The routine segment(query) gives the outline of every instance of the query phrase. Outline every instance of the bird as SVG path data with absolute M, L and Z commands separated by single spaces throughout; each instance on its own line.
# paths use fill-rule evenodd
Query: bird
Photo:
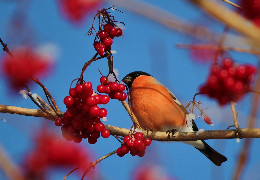
M 176 130 L 180 132 L 191 132 L 198 131 L 198 128 L 193 119 L 191 127 L 187 125 L 186 115 L 188 114 L 187 110 L 184 107 L 171 91 L 163 85 L 151 75 L 145 72 L 141 71 L 135 71 L 126 75 L 122 80 L 125 83 L 129 90 L 129 105 L 133 113 L 136 117 L 138 122 L 143 129 L 155 131 L 166 131 Z M 216 165 L 219 166 L 228 159 L 226 157 L 219 153 L 211 147 L 203 140 L 198 140 L 196 141 L 181 141 L 193 146 L 207 157 L 211 161 Z

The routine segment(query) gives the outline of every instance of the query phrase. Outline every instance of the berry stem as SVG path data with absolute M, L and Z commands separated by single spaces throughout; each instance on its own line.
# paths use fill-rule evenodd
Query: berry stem
M 85 176 L 91 168 L 94 168 L 96 164 L 97 164 L 101 161 L 109 157 L 114 154 L 116 154 L 117 150 L 115 150 L 111 152 L 100 158 L 96 161 L 92 163 L 90 163 L 87 169 L 84 173 L 81 179 L 82 180 L 83 180 Z
M 42 88 L 45 93 L 47 99 L 49 103 L 52 108 L 56 113 L 57 115 L 57 111 L 59 113 L 61 113 L 61 112 L 57 105 L 55 101 L 48 90 L 38 79 L 33 77 L 32 80 L 42 87 Z M 54 109 L 53 107 L 54 105 Z
M 0 43 L 1 43 L 3 47 L 3 51 L 7 52 L 11 57 L 14 57 L 10 50 L 9 49 L 7 45 L 7 44 L 4 43 L 0 37 Z
M 237 115 L 237 113 L 235 109 L 235 103 L 234 102 L 230 102 L 230 105 L 233 117 L 234 121 L 235 128 L 238 129 L 239 129 L 239 125 Z
M 83 82 L 83 75 L 88 66 L 93 62 L 102 58 L 107 55 L 105 54 L 104 56 L 100 57 L 97 58 L 98 54 L 99 53 L 96 53 L 91 60 L 87 61 L 84 65 L 82 69 L 81 74 L 79 80 L 82 84 Z

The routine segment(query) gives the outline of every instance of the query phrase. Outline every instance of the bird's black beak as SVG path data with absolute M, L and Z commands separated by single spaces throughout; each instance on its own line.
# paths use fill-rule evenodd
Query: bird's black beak
M 132 77 L 127 75 L 128 76 L 125 76 L 122 80 L 128 87 L 129 89 L 131 87 L 132 81 Z

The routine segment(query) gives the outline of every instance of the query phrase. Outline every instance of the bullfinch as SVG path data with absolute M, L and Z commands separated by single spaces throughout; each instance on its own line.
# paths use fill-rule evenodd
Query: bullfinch
M 188 113 L 182 104 L 178 100 L 171 91 L 164 86 L 153 77 L 149 74 L 141 71 L 136 71 L 126 75 L 122 80 L 127 86 L 129 90 L 130 95 L 129 104 L 132 111 L 136 117 L 141 127 L 144 129 L 155 131 L 165 131 L 176 130 L 180 132 L 188 132 L 199 131 L 194 121 L 192 119 L 192 126 L 188 127 L 186 119 L 186 116 Z M 227 161 L 227 158 L 216 151 L 208 145 L 205 141 L 201 140 L 195 141 L 187 141 L 183 142 L 193 146 L 206 156 L 210 160 L 216 165 L 219 166 L 224 162 Z

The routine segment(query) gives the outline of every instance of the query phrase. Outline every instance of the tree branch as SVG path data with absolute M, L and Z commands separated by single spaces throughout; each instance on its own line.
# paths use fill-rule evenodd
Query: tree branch
M 21 173 L 19 168 L 14 165 L 9 156 L 5 151 L 1 145 L 0 148 L 0 167 L 10 180 L 24 180 L 24 179 Z
M 36 109 L 31 109 L 19 107 L 6 105 L 0 105 L 0 112 L 3 113 L 15 114 L 29 116 L 39 117 L 43 117 L 43 118 L 51 120 L 56 120 L 52 117 L 56 117 L 56 113 L 52 111 L 49 111 L 50 114 L 54 116 L 51 117 L 44 112 L 40 110 Z
M 223 23 L 244 35 L 251 39 L 252 42 L 256 44 L 259 49 L 260 45 L 260 38 L 259 33 L 260 35 L 260 29 L 254 25 L 248 20 L 237 13 L 235 11 L 231 10 L 225 6 L 218 2 L 214 0 L 206 0 L 208 1 L 202 0 L 190 0 L 191 2 L 195 4 L 214 17 L 219 20 Z
M 153 140 L 162 141 L 193 141 L 197 140 L 216 139 L 224 139 L 245 138 L 260 138 L 260 129 L 256 128 L 246 128 L 242 129 L 239 129 L 240 134 L 238 138 L 237 131 L 238 130 L 212 130 L 200 132 L 176 132 L 173 136 L 169 136 L 169 134 L 165 132 L 161 132 L 143 131 L 145 135 Z M 47 115 L 47 114 L 40 110 L 17 107 L 14 106 L 0 105 L 0 112 L 5 113 L 16 114 L 28 116 L 40 117 L 47 118 L 54 121 L 55 119 L 48 116 Z M 124 136 L 129 135 L 130 129 L 122 128 L 109 125 L 106 125 L 106 128 L 110 131 L 112 135 L 120 136 Z M 53 115 L 53 117 L 57 116 L 54 112 L 50 111 Z

